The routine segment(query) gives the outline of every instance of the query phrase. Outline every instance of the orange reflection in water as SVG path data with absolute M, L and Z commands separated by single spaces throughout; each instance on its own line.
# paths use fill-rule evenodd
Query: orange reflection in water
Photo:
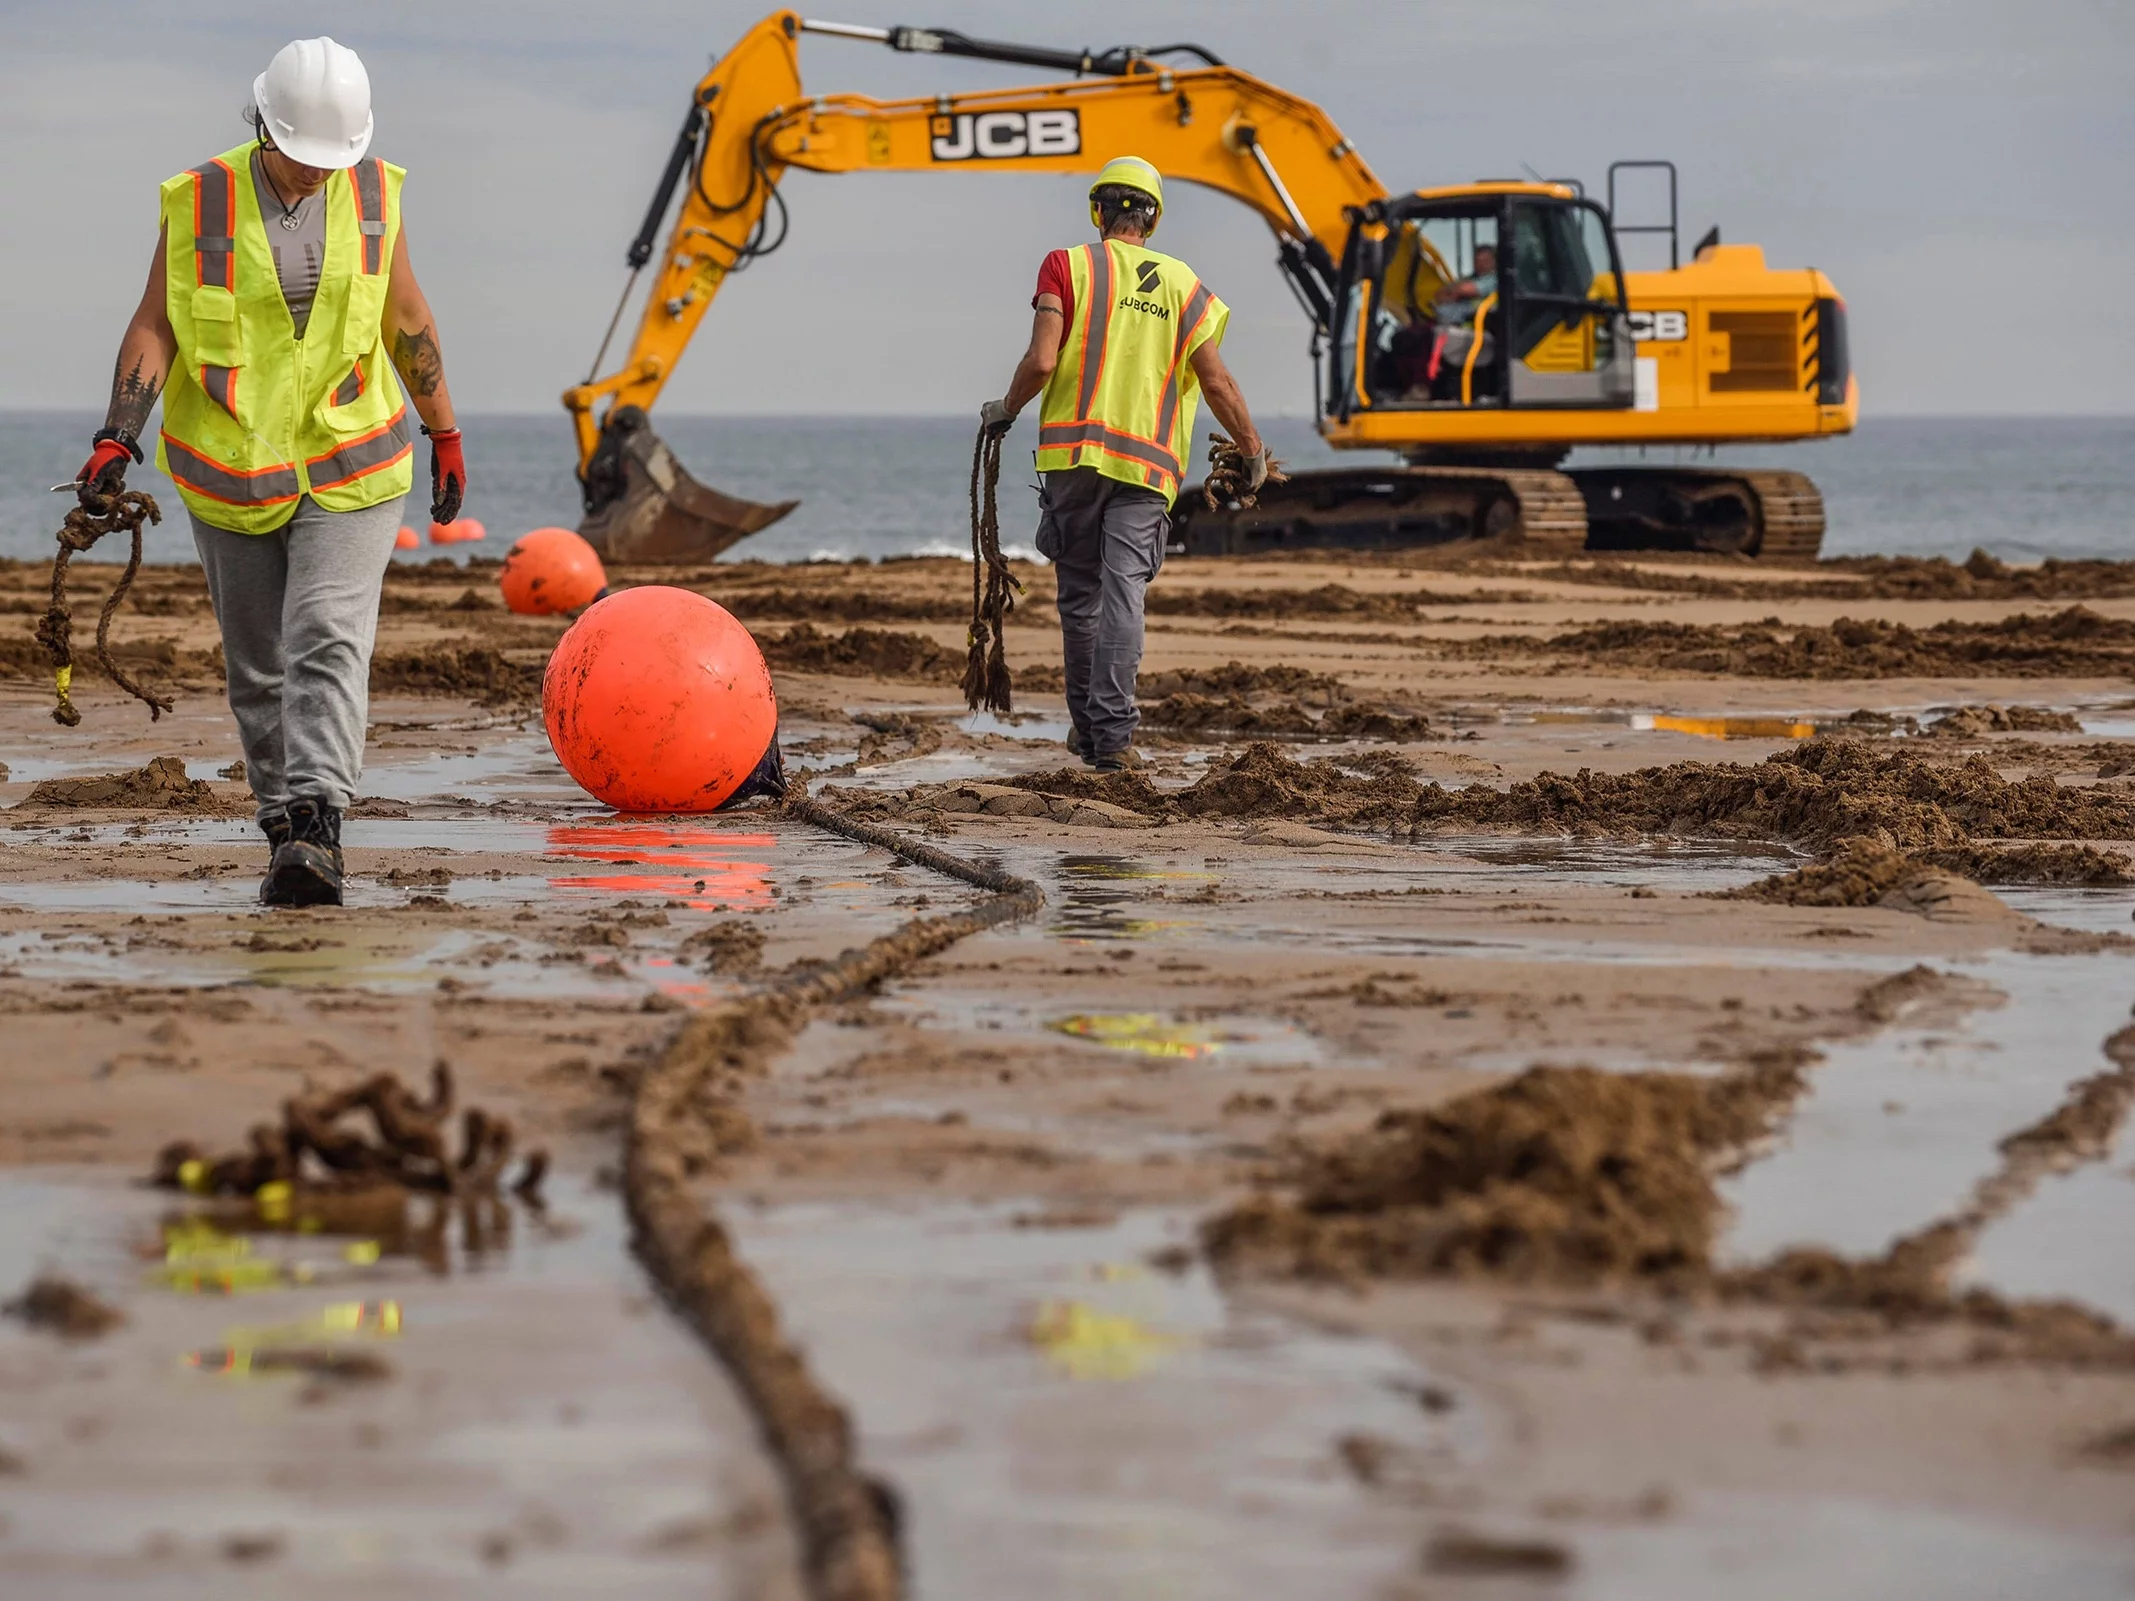
M 625 872 L 555 878 L 552 886 L 682 900 L 698 908 L 767 909 L 774 903 L 767 862 L 735 859 L 736 850 L 768 850 L 776 846 L 775 836 L 684 826 L 622 824 L 558 826 L 548 829 L 547 849 L 553 855 L 628 868 Z

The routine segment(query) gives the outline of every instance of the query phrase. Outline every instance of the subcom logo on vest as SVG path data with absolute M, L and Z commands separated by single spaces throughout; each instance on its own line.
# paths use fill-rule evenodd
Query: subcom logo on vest
M 1122 294 L 1117 304 L 1118 309 L 1133 310 L 1169 321 L 1172 312 L 1162 303 L 1140 298 L 1135 293 Z M 1155 262 L 1144 262 L 1138 265 L 1136 289 L 1143 295 L 1154 294 L 1159 287 L 1161 271 Z
M 930 153 L 937 162 L 1077 155 L 1081 150 L 1079 112 L 1070 108 L 1027 112 L 1006 111 L 977 114 L 937 115 L 930 119 Z

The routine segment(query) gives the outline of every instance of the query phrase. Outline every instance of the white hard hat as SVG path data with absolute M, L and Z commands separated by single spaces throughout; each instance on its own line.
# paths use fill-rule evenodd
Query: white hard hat
M 254 98 L 264 129 L 276 147 L 293 161 L 321 169 L 335 170 L 353 167 L 365 155 L 374 130 L 368 74 L 356 53 L 330 37 L 296 40 L 281 49 L 254 82 Z

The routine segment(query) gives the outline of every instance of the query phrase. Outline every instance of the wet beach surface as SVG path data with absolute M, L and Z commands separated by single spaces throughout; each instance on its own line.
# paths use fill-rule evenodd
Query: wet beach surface
M 1667 1596 L 2124 1594 L 2135 1570 L 2125 1511 L 2135 1386 L 2128 1364 L 1996 1348 L 1978 1331 L 1879 1323 L 1849 1341 L 1787 1309 L 1642 1284 L 1464 1273 L 1323 1282 L 1211 1263 L 1202 1228 L 1392 1112 L 1449 1107 L 1543 1065 L 1722 1082 L 1779 1052 L 1805 1061 L 1801 1091 L 1720 1175 L 1719 1265 L 1812 1245 L 1862 1260 L 1980 1206 L 1954 1285 L 2135 1320 L 2120 1120 L 1998 1190 L 2009 1142 L 2101 1074 L 2135 997 L 2135 888 L 2051 883 L 1862 906 L 1714 898 L 1827 857 L 1827 842 L 1700 827 L 1385 826 L 1266 806 L 1197 815 L 987 809 L 1062 765 L 1043 584 L 1011 637 L 1022 720 L 973 719 L 927 659 L 834 673 L 799 629 L 878 629 L 961 651 L 954 564 L 726 571 L 701 583 L 772 640 L 790 759 L 824 795 L 1043 887 L 1040 916 L 976 936 L 813 1021 L 743 1094 L 751 1135 L 700 1182 L 900 1501 L 913 1595 L 952 1600 L 1003 1595 Z M 762 980 L 978 898 L 968 887 L 773 812 L 620 819 L 578 793 L 550 757 L 526 680 L 561 627 L 498 613 L 479 573 L 416 571 L 389 590 L 364 795 L 348 820 L 349 908 L 269 914 L 252 903 L 263 854 L 215 690 L 190 688 L 159 725 L 92 680 L 81 730 L 54 728 L 29 670 L 0 687 L 0 997 L 8 1060 L 0 1122 L 0 1293 L 59 1270 L 125 1314 L 113 1333 L 75 1342 L 0 1320 L 0 1554 L 24 1595 L 372 1593 L 382 1580 L 434 1593 L 801 1595 L 778 1474 L 734 1385 L 666 1310 L 632 1258 L 616 1184 L 630 1087 L 679 1024 Z M 1152 619 L 1149 782 L 1171 797 L 1231 768 L 1259 726 L 1286 725 L 1284 758 L 1368 777 L 1385 757 L 1451 793 L 1573 772 L 1744 762 L 1838 738 L 2115 797 L 2114 744 L 2135 730 L 2125 675 L 1784 679 L 1475 644 L 1628 617 L 1732 628 L 1777 611 L 1819 629 L 1863 602 L 1858 575 L 1651 562 L 1617 583 L 1496 563 L 1176 566 L 1173 594 L 1295 593 L 1289 615 L 1231 617 L 1217 600 Z M 436 1058 L 556 1159 L 546 1206 L 412 1219 L 384 1233 L 259 1226 L 141 1183 L 170 1138 L 229 1148 L 291 1096 L 378 1070 L 418 1080 Z M 38 785 L 135 769 L 159 756 L 207 787 L 175 805 L 62 805 Z M 202 676 L 211 627 L 175 573 L 121 637 L 169 639 L 167 672 Z M 2016 595 L 1872 600 L 1916 630 L 2040 610 Z M 361 1353 L 344 1372 L 231 1370 L 230 1352 L 288 1347 Z M 1431 595 L 1410 619 L 1339 620 L 1327 588 Z M 490 690 L 422 689 L 418 666 L 478 649 Z M 1409 737 L 1319 737 L 1322 719 L 1377 706 Z M 2135 586 L 2081 604 L 2135 618 Z

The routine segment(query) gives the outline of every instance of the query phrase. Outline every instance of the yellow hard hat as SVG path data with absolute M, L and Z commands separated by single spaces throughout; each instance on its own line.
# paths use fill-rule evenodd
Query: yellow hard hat
M 1154 200 L 1160 217 L 1163 207 L 1162 177 L 1157 168 L 1147 160 L 1133 156 L 1121 156 L 1109 161 L 1095 179 L 1090 190 L 1092 225 L 1104 227 L 1095 198 L 1100 190 L 1112 186 L 1131 188 L 1148 195 Z

